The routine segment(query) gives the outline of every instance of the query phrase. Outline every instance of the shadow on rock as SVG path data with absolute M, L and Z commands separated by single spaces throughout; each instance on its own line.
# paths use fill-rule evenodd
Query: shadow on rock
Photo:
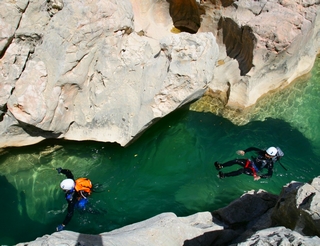
M 91 235 L 83 234 L 79 234 L 78 240 L 77 241 L 78 245 L 90 245 L 101 246 L 105 245 L 103 243 L 102 237 L 99 235 Z
M 186 32 L 192 33 L 193 34 L 197 32 L 200 27 L 200 14 L 198 6 L 195 0 L 168 0 L 166 1 L 170 3 L 169 11 L 170 15 L 173 21 L 174 26 L 180 30 Z
M 183 246 L 205 246 L 203 245 L 210 246 L 226 246 L 231 244 L 232 239 L 238 236 L 239 236 L 235 231 L 226 229 L 227 230 L 223 230 L 213 231 L 207 232 L 200 236 L 191 239 L 184 242 Z
M 251 27 L 245 26 L 239 27 L 238 24 L 229 18 L 221 18 L 219 21 L 219 29 L 222 29 L 223 37 L 223 43 L 225 44 L 227 53 L 228 56 L 237 60 L 239 64 L 239 68 L 241 72 L 241 77 L 247 74 L 253 66 L 253 51 L 255 46 L 256 40 Z

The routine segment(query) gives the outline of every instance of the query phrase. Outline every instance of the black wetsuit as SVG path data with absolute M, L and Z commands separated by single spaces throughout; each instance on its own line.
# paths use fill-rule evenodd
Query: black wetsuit
M 265 168 L 269 171 L 265 174 L 261 175 L 258 175 L 262 178 L 269 178 L 272 176 L 273 172 L 274 163 L 278 160 L 277 156 L 270 158 L 265 157 L 266 151 L 255 147 L 250 147 L 243 151 L 246 153 L 251 151 L 255 151 L 257 155 L 257 156 L 250 159 L 253 162 L 249 163 L 248 164 L 249 159 L 237 159 L 229 161 L 220 165 L 223 167 L 227 167 L 231 166 L 235 164 L 242 166 L 243 167 L 235 171 L 227 173 L 223 173 L 225 177 L 227 177 L 236 176 L 244 173 L 250 175 L 255 175 L 255 172 L 258 172 Z
M 65 197 L 68 204 L 67 214 L 62 224 L 65 226 L 69 223 L 73 216 L 74 211 L 75 207 L 78 202 L 83 196 L 88 197 L 89 195 L 87 192 L 81 191 L 81 193 L 76 191 L 77 190 L 73 189 L 66 192 Z M 74 180 L 74 177 L 71 171 L 67 169 L 62 169 L 61 172 L 63 174 L 68 178 Z

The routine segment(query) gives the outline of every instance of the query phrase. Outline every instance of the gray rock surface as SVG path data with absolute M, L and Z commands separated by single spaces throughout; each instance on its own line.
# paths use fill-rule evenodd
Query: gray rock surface
M 86 235 L 68 231 L 57 232 L 49 236 L 47 235 L 27 244 L 30 246 L 45 245 L 119 245 L 144 246 L 157 245 L 161 246 L 178 245 L 183 245 L 185 240 L 191 239 L 213 230 L 221 230 L 224 228 L 212 222 L 212 215 L 208 212 L 204 212 L 185 217 L 178 218 L 174 213 L 164 213 L 147 220 L 124 227 L 110 232 L 97 235 Z M 17 244 L 22 246 L 26 244 Z
M 302 233 L 306 235 L 316 235 L 320 237 L 320 206 L 319 208 L 320 200 L 320 177 L 316 177 L 310 184 L 307 183 L 305 184 L 293 182 L 284 187 L 280 195 L 280 198 L 276 206 L 272 215 L 273 220 L 273 224 L 279 224 L 287 227 L 294 230 Z
M 224 208 L 222 208 L 214 212 L 214 216 L 220 218 L 226 224 L 230 226 L 240 224 L 238 223 L 244 224 L 254 220 L 258 218 L 263 214 L 267 212 L 276 205 L 278 199 L 278 195 L 274 195 L 262 190 L 256 191 L 250 191 L 246 193 L 237 200 L 234 201 Z
M 318 246 L 320 241 L 319 237 L 316 236 L 312 237 L 303 236 L 300 234 L 284 227 L 275 227 L 271 228 L 265 229 L 256 233 L 250 238 L 244 242 L 237 244 L 239 246 L 257 245 L 262 246 L 299 246 L 297 245 L 304 246 Z

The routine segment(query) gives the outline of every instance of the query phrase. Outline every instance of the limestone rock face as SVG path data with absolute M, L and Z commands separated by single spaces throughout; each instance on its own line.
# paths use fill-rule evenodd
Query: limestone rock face
M 41 1 L 33 1 L 23 5 L 24 11 L 17 11 L 11 16 L 3 14 L 5 28 L 2 32 L 2 57 L 0 65 L 1 116 L 0 129 L 1 136 L 0 147 L 23 145 L 37 142 L 45 138 L 61 138 L 75 140 L 91 140 L 113 142 L 125 145 L 146 128 L 156 119 L 164 116 L 179 107 L 202 96 L 208 84 L 213 78 L 213 68 L 218 56 L 218 47 L 212 33 L 203 33 L 193 36 L 187 33 L 165 35 L 160 41 L 146 36 L 140 36 L 134 32 L 134 14 L 131 2 L 110 0 L 78 1 L 48 1 L 46 5 Z M 10 0 L 5 3 L 14 12 L 18 7 Z
M 320 8 L 319 1 L 266 1 L 257 1 L 242 0 L 231 3 L 223 0 L 221 9 L 214 8 L 209 5 L 206 6 L 206 13 L 203 17 L 199 31 L 212 31 L 217 38 L 220 50 L 219 61 L 214 73 L 214 79 L 209 86 L 215 92 L 219 91 L 227 92 L 228 96 L 224 103 L 228 107 L 238 109 L 247 107 L 255 103 L 264 93 L 286 86 L 296 78 L 310 71 L 314 63 L 315 58 L 320 48 L 319 30 L 320 22 Z
M 192 100 L 198 99 L 208 90 L 212 91 L 211 95 L 222 96 L 225 107 L 239 109 L 253 105 L 258 98 L 269 91 L 286 86 L 294 79 L 310 70 L 320 46 L 320 9 L 318 0 L 298 1 L 293 0 L 257 1 L 242 0 L 238 1 L 154 0 L 94 0 L 90 1 L 56 0 L 16 0 L 2 0 L 0 14 L 0 148 L 33 144 L 47 138 L 62 138 L 72 140 L 89 140 L 119 143 L 122 147 L 130 143 L 155 121 Z M 178 33 L 171 32 L 174 25 L 186 32 Z

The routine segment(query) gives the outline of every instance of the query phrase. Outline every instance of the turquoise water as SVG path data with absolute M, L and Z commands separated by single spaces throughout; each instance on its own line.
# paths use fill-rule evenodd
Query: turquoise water
M 9 149 L 0 155 L 0 175 L 2 217 L 0 223 L 0 244 L 12 244 L 34 240 L 45 234 L 51 234 L 64 219 L 66 206 L 64 195 L 58 186 L 64 176 L 56 174 L 55 167 L 70 168 L 76 177 L 87 176 L 97 185 L 97 190 L 90 198 L 90 205 L 87 212 L 77 211 L 66 229 L 86 233 L 97 233 L 109 231 L 150 217 L 163 212 L 173 212 L 180 216 L 185 216 L 200 211 L 212 211 L 226 205 L 247 191 L 261 189 L 278 194 L 283 185 L 293 180 L 306 182 L 320 174 L 319 158 L 320 154 L 319 106 L 320 74 L 320 63 L 318 59 L 310 77 L 282 91 L 262 100 L 255 108 L 250 116 L 253 121 L 238 127 L 226 119 L 210 113 L 191 112 L 186 108 L 176 111 L 158 122 L 129 147 L 123 148 L 118 145 L 92 142 L 75 142 L 49 141 L 33 146 Z M 286 155 L 281 162 L 289 171 L 284 170 L 280 165 L 276 165 L 274 176 L 268 180 L 253 181 L 252 177 L 244 175 L 223 180 L 217 179 L 217 171 L 212 167 L 215 160 L 223 162 L 237 157 L 235 151 L 252 145 L 263 148 L 271 145 L 280 146 Z

